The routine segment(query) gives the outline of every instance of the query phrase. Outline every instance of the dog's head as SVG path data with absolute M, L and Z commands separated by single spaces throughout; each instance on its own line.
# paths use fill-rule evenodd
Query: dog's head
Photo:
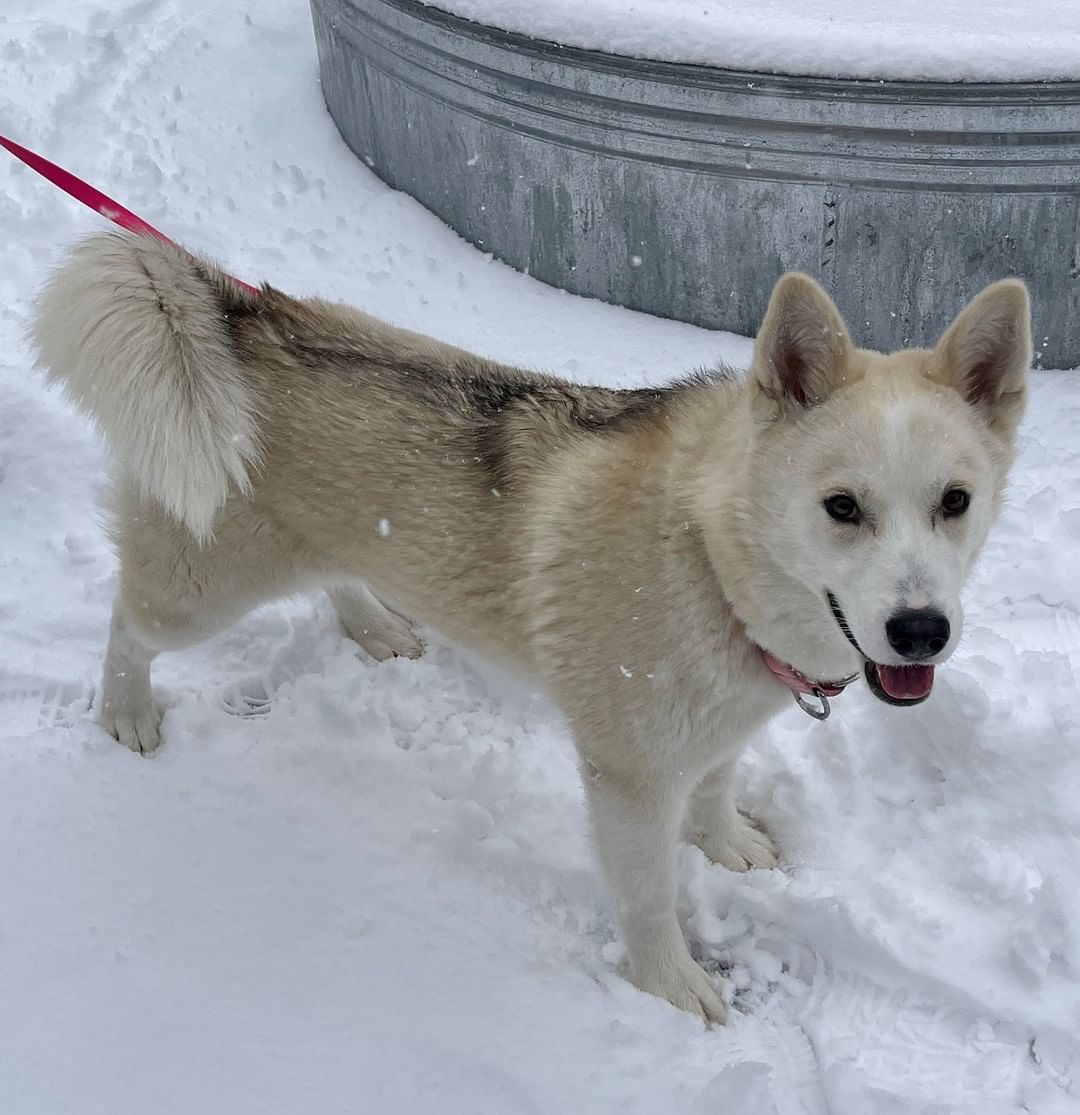
M 777 283 L 756 344 L 750 384 L 752 427 L 748 481 L 737 519 L 757 558 L 771 564 L 776 598 L 758 614 L 751 636 L 810 677 L 823 680 L 862 668 L 876 697 L 893 704 L 914 704 L 930 695 L 935 665 L 950 657 L 962 627 L 961 590 L 998 509 L 1022 410 L 1031 352 L 1028 296 L 1020 280 L 1005 280 L 988 287 L 963 309 L 933 350 L 907 350 L 887 355 L 855 348 L 834 303 L 817 283 L 802 274 L 787 274 Z

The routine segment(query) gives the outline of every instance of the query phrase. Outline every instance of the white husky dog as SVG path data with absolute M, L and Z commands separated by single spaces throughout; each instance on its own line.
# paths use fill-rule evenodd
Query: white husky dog
M 960 591 L 997 511 L 1022 411 L 1031 353 L 1027 294 L 1019 280 L 996 282 L 965 307 L 934 349 L 883 354 L 856 348 L 829 296 L 806 275 L 786 274 L 775 287 L 746 377 L 718 370 L 653 390 L 622 391 L 580 386 L 506 367 L 325 301 L 243 290 L 212 265 L 152 239 L 104 234 L 79 246 L 45 289 L 33 333 L 42 364 L 109 439 L 116 465 L 110 511 L 122 568 L 100 696 L 100 722 L 126 746 L 145 753 L 158 746 L 160 714 L 150 692 L 152 658 L 204 638 L 268 598 L 313 586 L 327 587 L 350 636 L 377 658 L 421 653 L 413 619 L 532 678 L 566 714 L 576 739 L 599 854 L 614 892 L 632 979 L 641 988 L 712 1021 L 725 1017 L 718 989 L 691 957 L 675 915 L 675 853 L 681 837 L 733 871 L 776 865 L 771 838 L 736 808 L 733 771 L 748 736 L 797 696 L 815 709 L 861 672 L 877 698 L 897 706 L 923 701 L 961 635 Z

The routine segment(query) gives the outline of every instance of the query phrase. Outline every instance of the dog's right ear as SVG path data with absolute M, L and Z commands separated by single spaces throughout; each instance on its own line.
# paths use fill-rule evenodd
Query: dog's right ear
M 758 389 L 775 402 L 805 408 L 817 406 L 839 385 L 854 347 L 839 311 L 821 286 L 805 274 L 790 271 L 777 281 L 755 344 L 752 374 Z

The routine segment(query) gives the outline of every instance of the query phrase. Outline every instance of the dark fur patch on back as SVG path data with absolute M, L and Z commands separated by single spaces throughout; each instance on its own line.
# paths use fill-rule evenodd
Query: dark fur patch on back
M 497 419 L 505 410 L 531 406 L 550 409 L 583 430 L 599 430 L 626 426 L 634 421 L 648 418 L 663 405 L 667 389 L 633 389 L 624 391 L 537 379 L 505 380 L 473 378 L 462 384 L 466 397 L 478 415 L 486 419 Z
M 567 436 L 611 436 L 636 431 L 663 420 L 675 400 L 686 392 L 728 379 L 731 372 L 722 366 L 711 372 L 702 371 L 660 388 L 617 389 L 580 385 L 547 377 L 521 379 L 475 378 L 465 385 L 467 397 L 479 420 L 476 433 L 476 448 L 496 487 L 507 488 L 529 470 L 530 461 L 566 443 Z
M 239 352 L 248 348 L 248 329 L 267 330 L 293 363 L 309 369 L 312 376 L 335 373 L 367 382 L 375 390 L 389 391 L 397 400 L 410 399 L 418 410 L 430 408 L 436 421 L 453 423 L 466 443 L 461 446 L 483 466 L 489 486 L 506 487 L 528 473 L 536 461 L 578 436 L 611 436 L 640 429 L 661 420 L 677 396 L 729 379 L 733 373 L 726 366 L 699 370 L 668 386 L 628 389 L 581 385 L 540 373 L 529 373 L 451 348 L 435 357 L 395 344 L 391 333 L 372 332 L 366 324 L 357 330 L 347 318 L 335 322 L 322 311 L 265 286 L 259 296 L 238 287 L 226 277 L 207 273 L 204 277 L 217 287 L 226 327 Z M 265 347 L 260 343 L 244 354 L 257 358 Z

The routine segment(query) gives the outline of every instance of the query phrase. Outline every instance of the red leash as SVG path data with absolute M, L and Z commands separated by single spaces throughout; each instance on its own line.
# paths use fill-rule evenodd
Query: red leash
M 174 241 L 129 210 L 84 181 L 43 157 L 0 134 L 0 145 L 49 181 L 88 207 L 125 229 L 139 234 L 152 236 L 165 242 L 176 245 Z M 253 293 L 260 293 L 259 289 L 241 280 L 233 279 L 237 284 Z

